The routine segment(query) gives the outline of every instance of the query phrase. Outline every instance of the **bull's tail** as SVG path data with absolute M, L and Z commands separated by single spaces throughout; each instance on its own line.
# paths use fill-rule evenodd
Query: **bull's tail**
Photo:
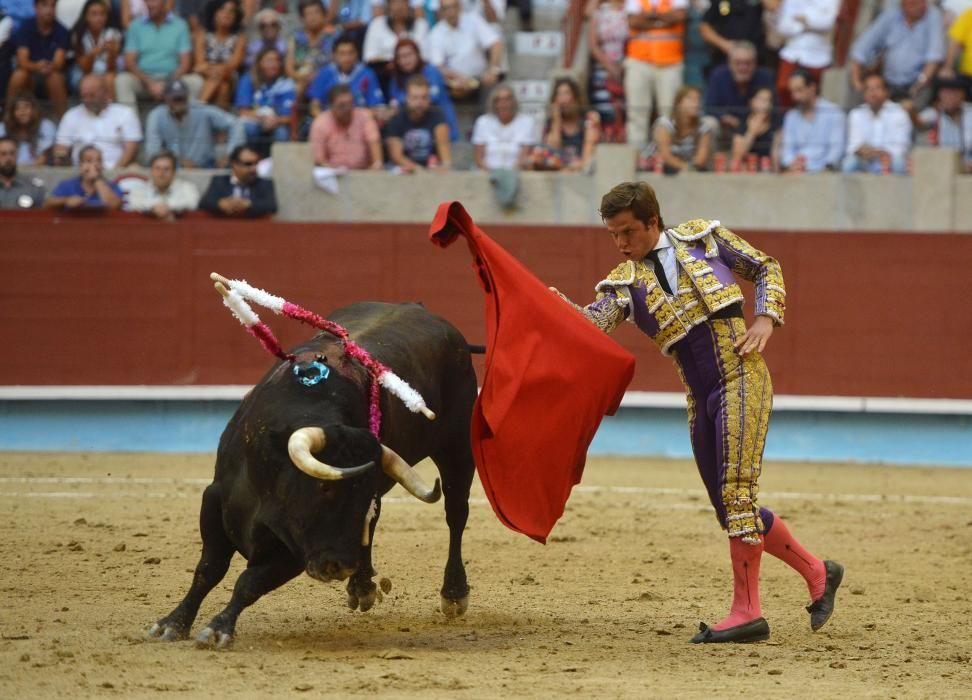
M 486 350 L 486 345 L 481 345 L 467 344 L 468 350 L 471 354 L 485 354 Z

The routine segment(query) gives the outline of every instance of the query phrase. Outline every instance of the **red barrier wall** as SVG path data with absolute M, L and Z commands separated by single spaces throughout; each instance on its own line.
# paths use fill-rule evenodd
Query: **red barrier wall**
M 419 301 L 456 324 L 473 344 L 484 342 L 483 298 L 472 271 L 469 253 L 462 241 L 443 251 L 428 243 L 424 226 L 299 224 L 267 221 L 227 222 L 197 216 L 171 225 L 128 215 L 93 218 L 11 213 L 0 217 L 0 384 L 247 384 L 257 380 L 272 361 L 222 305 L 207 276 L 213 270 L 251 282 L 321 313 L 356 300 Z M 767 353 L 777 394 L 972 398 L 972 308 L 968 304 L 972 235 L 737 231 L 782 261 L 788 292 L 787 326 L 775 332 Z M 616 253 L 603 230 L 590 227 L 531 227 L 489 226 L 486 231 L 544 280 L 580 302 L 591 299 L 593 285 L 618 262 Z M 639 357 L 632 389 L 679 391 L 676 375 L 652 344 L 627 325 L 615 337 Z M 309 335 L 307 328 L 265 312 L 263 316 L 287 345 Z

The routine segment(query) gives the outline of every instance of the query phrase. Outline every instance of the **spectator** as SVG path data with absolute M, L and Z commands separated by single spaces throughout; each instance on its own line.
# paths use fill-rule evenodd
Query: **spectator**
M 475 162 L 478 168 L 486 170 L 507 169 L 505 170 L 528 169 L 531 147 L 538 142 L 536 124 L 531 116 L 518 113 L 518 103 L 511 87 L 504 82 L 494 88 L 489 100 L 489 111 L 477 118 L 474 124 L 472 139 L 474 146 Z
M 256 14 L 255 21 L 259 36 L 247 43 L 247 54 L 244 66 L 245 70 L 250 70 L 255 62 L 258 54 L 265 49 L 275 48 L 281 56 L 287 56 L 288 48 L 288 43 L 281 35 L 281 15 L 271 8 L 265 8 Z
M 15 95 L 24 92 L 39 94 L 43 91 L 53 108 L 54 112 L 59 118 L 67 109 L 67 85 L 64 75 L 67 51 L 69 47 L 69 33 L 55 18 L 55 0 L 34 0 L 35 17 L 24 21 L 11 38 L 10 42 L 16 58 L 16 67 L 11 74 L 7 90 L 8 101 Z
M 235 148 L 230 156 L 231 175 L 214 175 L 199 203 L 199 208 L 216 216 L 255 218 L 273 214 L 278 210 L 273 181 L 258 177 L 256 168 L 259 161 L 259 155 L 251 147 L 243 145 Z
M 728 64 L 716 68 L 711 74 L 706 97 L 706 112 L 716 118 L 726 134 L 731 134 L 735 132 L 748 110 L 750 100 L 759 89 L 773 86 L 773 79 L 768 70 L 757 65 L 757 50 L 750 42 L 741 41 L 734 43 L 729 52 Z
M 756 91 L 750 102 L 748 115 L 740 123 L 733 136 L 730 166 L 730 171 L 741 171 L 744 161 L 751 155 L 757 157 L 761 163 L 768 158 L 773 171 L 778 169 L 780 130 L 773 103 L 773 89 L 764 87 Z
M 200 32 L 205 31 L 203 20 L 209 0 L 166 0 L 171 12 L 187 21 L 191 36 L 195 36 Z M 247 24 L 252 13 L 253 0 L 242 0 L 243 24 Z M 138 2 L 144 2 L 144 0 L 134 0 Z
M 336 0 L 333 4 L 329 4 L 329 8 L 333 8 L 335 22 L 341 34 L 347 35 L 354 39 L 357 46 L 362 47 L 367 28 L 373 16 L 371 0 Z
M 948 30 L 948 45 L 947 54 L 939 73 L 940 78 L 948 80 L 958 77 L 963 84 L 967 98 L 972 98 L 972 8 L 960 14 Z M 957 74 L 955 69 L 956 61 L 961 56 Z
M 362 60 L 376 71 L 380 75 L 387 70 L 387 65 L 393 60 L 395 47 L 401 39 L 409 38 L 416 42 L 421 48 L 422 53 L 428 53 L 426 42 L 430 30 L 424 17 L 417 17 L 415 11 L 409 4 L 409 0 L 386 0 L 386 13 L 373 19 L 369 24 L 365 34 L 362 55 Z
M 95 145 L 98 153 L 99 168 L 104 158 L 104 167 L 110 170 L 127 166 L 135 159 L 142 137 L 141 125 L 134 110 L 130 106 L 110 102 L 105 76 L 90 74 L 81 79 L 80 88 L 81 103 L 66 112 L 58 128 L 55 141 L 55 160 L 59 163 L 65 163 L 69 157 L 78 163 L 82 146 Z
M 182 79 L 192 95 L 198 95 L 202 87 L 202 78 L 189 72 L 191 65 L 191 44 L 188 26 L 184 20 L 169 13 L 166 4 L 167 0 L 145 0 L 149 16 L 132 21 L 125 36 L 125 58 L 126 70 L 116 78 L 116 101 L 129 106 L 134 106 L 137 98 L 145 98 L 155 101 L 162 101 L 166 80 Z
M 648 125 L 655 107 L 660 115 L 671 113 L 675 95 L 682 84 L 684 55 L 683 41 L 689 0 L 626 0 L 630 33 L 626 51 L 624 84 L 627 103 L 627 141 L 639 148 L 647 141 Z
M 262 157 L 269 156 L 272 143 L 276 141 L 284 142 L 290 140 L 290 128 L 296 96 L 295 82 L 283 74 L 283 57 L 275 48 L 268 48 L 261 52 L 253 69 L 240 80 L 235 103 L 239 116 L 243 119 L 248 143 L 255 148 Z
M 586 12 L 588 20 L 588 39 L 591 55 L 589 94 L 591 104 L 598 112 L 603 123 L 620 126 L 623 119 L 622 109 L 624 94 L 623 82 L 625 46 L 629 33 L 627 15 L 625 11 L 625 0 L 590 0 Z
M 4 136 L 0 136 L 0 209 L 19 209 L 36 208 L 41 206 L 45 197 L 45 191 L 39 180 L 30 180 L 17 174 L 17 164 L 18 144 L 14 139 Z
M 131 23 L 139 19 L 147 18 L 149 14 L 148 9 L 144 0 L 119 0 L 118 4 L 119 6 L 120 22 L 122 30 L 127 31 Z M 168 0 L 166 4 L 166 12 L 171 11 L 173 6 L 173 0 Z
M 34 3 L 30 0 L 0 0 L 0 13 L 9 17 L 12 21 L 11 31 L 15 32 L 26 22 L 35 16 Z
M 416 75 L 408 80 L 405 107 L 398 111 L 386 127 L 386 142 L 390 161 L 400 168 L 402 172 L 411 173 L 428 169 L 444 172 L 451 168 L 451 155 L 449 137 L 449 129 L 440 109 L 431 105 L 429 83 L 423 75 Z
M 50 150 L 55 140 L 56 128 L 53 122 L 41 116 L 40 108 L 36 99 L 32 95 L 24 93 L 15 97 L 13 101 L 8 103 L 5 120 L 0 125 L 0 135 L 17 143 L 17 164 L 26 166 L 47 164 L 50 156 Z
M 122 206 L 124 195 L 120 188 L 106 179 L 103 175 L 104 168 L 101 153 L 95 145 L 87 145 L 81 148 L 79 156 L 79 176 L 62 181 L 57 184 L 44 203 L 45 208 L 74 210 L 87 209 L 118 210 Z
M 846 125 L 845 115 L 836 105 L 818 96 L 819 84 L 811 74 L 802 70 L 795 70 L 787 85 L 795 105 L 785 115 L 783 123 L 780 164 L 786 171 L 803 172 L 817 172 L 838 167 L 843 154 Z
M 936 6 L 929 6 L 927 0 L 902 0 L 900 8 L 887 9 L 856 39 L 851 50 L 851 80 L 855 91 L 864 92 L 864 68 L 880 61 L 882 74 L 894 100 L 914 99 L 919 107 L 926 105 L 930 94 L 930 81 L 945 56 L 944 31 L 941 12 Z
M 333 26 L 329 25 L 327 12 L 321 0 L 299 0 L 298 9 L 304 28 L 296 32 L 289 42 L 286 63 L 286 74 L 295 82 L 299 98 L 303 96 L 319 71 L 331 62 L 333 47 L 337 34 Z
M 428 33 L 429 61 L 442 71 L 453 98 L 462 99 L 475 97 L 481 87 L 487 90 L 497 83 L 502 73 L 501 65 L 503 54 L 502 36 L 479 14 L 461 11 L 459 0 L 442 0 L 440 7 L 441 21 Z
M 578 84 L 572 78 L 565 77 L 555 80 L 550 105 L 550 117 L 544 128 L 543 145 L 557 155 L 564 170 L 571 171 L 587 171 L 591 165 L 595 146 L 600 139 L 600 120 L 598 112 L 586 109 Z
M 665 174 L 674 174 L 689 170 L 703 171 L 708 170 L 713 146 L 713 134 L 718 130 L 718 124 L 714 118 L 701 115 L 701 90 L 692 86 L 684 86 L 676 93 L 675 102 L 671 117 L 662 115 L 656 122 L 653 129 L 654 155 L 662 161 Z
M 345 84 L 337 84 L 332 87 L 328 96 L 329 109 L 319 114 L 312 123 L 309 139 L 315 164 L 319 166 L 354 169 L 383 169 L 383 160 L 381 138 L 377 123 L 369 109 L 355 106 L 355 99 L 350 87 Z
M 241 29 L 243 12 L 238 0 L 209 0 L 205 8 L 202 31 L 195 34 L 195 64 L 193 70 L 203 81 L 198 98 L 201 102 L 215 103 L 224 108 L 229 108 L 236 85 L 237 75 L 245 57 L 246 39 Z
M 846 153 L 843 163 L 843 172 L 869 172 L 873 173 L 890 172 L 903 175 L 907 169 L 906 157 L 911 144 L 912 132 L 912 121 L 903 107 L 889 100 L 889 90 L 883 76 L 875 73 L 867 76 L 864 81 L 864 103 L 850 111 L 848 121 L 848 139 Z
M 763 9 L 769 0 L 717 0 L 710 4 L 703 17 L 700 29 L 702 37 L 709 46 L 710 57 L 706 77 L 717 67 L 726 63 L 734 42 L 747 41 L 756 48 L 759 66 L 767 64 Z
M 334 42 L 334 61 L 319 72 L 307 92 L 310 101 L 310 112 L 315 117 L 327 106 L 327 97 L 333 85 L 346 84 L 351 88 L 356 105 L 362 107 L 379 108 L 385 106 L 385 98 L 377 77 L 373 71 L 359 60 L 358 50 L 351 37 L 341 36 Z M 382 110 L 376 110 L 378 116 Z
M 825 69 L 829 67 L 833 59 L 833 43 L 830 35 L 835 25 L 841 0 L 783 0 L 777 16 L 776 31 L 785 42 L 780 51 L 780 59 L 777 70 L 777 93 L 781 107 L 788 108 L 794 104 L 787 89 L 789 77 L 795 69 L 802 69 L 813 75 L 819 84 Z
M 917 115 L 916 124 L 919 129 L 930 130 L 935 135 L 930 138 L 930 144 L 957 151 L 960 155 L 962 173 L 972 173 L 972 103 L 964 101 L 966 95 L 963 83 L 956 78 L 950 80 L 939 79 L 936 86 L 937 96 L 937 106 L 927 108 Z
M 184 212 L 196 209 L 200 198 L 198 190 L 193 183 L 175 177 L 177 166 L 177 157 L 172 152 L 163 150 L 155 154 L 150 161 L 150 173 L 148 181 L 139 181 L 133 184 L 128 196 L 128 210 L 146 214 L 162 220 L 171 221 Z
M 122 33 L 112 24 L 110 3 L 106 0 L 86 0 L 79 17 L 71 32 L 70 43 L 74 56 L 74 65 L 71 72 L 71 87 L 77 91 L 81 78 L 85 75 L 92 74 L 104 76 L 109 96 L 114 98 L 114 84 L 117 67 L 117 60 L 122 46 Z
M 246 142 L 243 121 L 217 107 L 203 103 L 190 101 L 188 90 L 180 79 L 168 83 L 164 91 L 165 104 L 155 107 L 149 114 L 146 124 L 146 156 L 150 158 L 162 150 L 171 151 L 178 159 L 181 168 L 209 168 L 226 166 L 226 159 L 217 157 L 215 142 L 220 135 L 225 136 L 227 152 Z
M 439 108 L 449 128 L 450 140 L 455 142 L 459 137 L 459 129 L 457 116 L 443 75 L 435 66 L 425 62 L 415 41 L 407 38 L 399 41 L 395 49 L 393 66 L 387 94 L 389 104 L 393 109 L 398 108 L 405 103 L 406 87 L 407 83 L 413 76 L 422 75 L 429 84 L 431 104 Z

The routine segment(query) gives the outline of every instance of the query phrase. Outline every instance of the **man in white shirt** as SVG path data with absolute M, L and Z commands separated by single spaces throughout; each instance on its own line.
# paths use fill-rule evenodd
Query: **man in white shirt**
M 883 76 L 875 73 L 865 77 L 863 94 L 865 103 L 850 111 L 848 123 L 848 142 L 843 165 L 843 172 L 897 173 L 902 175 L 907 169 L 907 155 L 911 145 L 912 123 L 908 113 L 899 105 L 889 100 L 889 91 Z
M 440 0 L 441 19 L 428 34 L 429 62 L 439 68 L 445 77 L 453 97 L 459 99 L 469 96 L 481 86 L 487 90 L 497 83 L 502 71 L 501 64 L 503 53 L 502 37 L 480 14 L 461 12 L 459 0 Z
M 777 15 L 776 31 L 785 41 L 779 53 L 780 59 L 777 71 L 777 90 L 780 106 L 788 109 L 793 103 L 788 88 L 788 80 L 793 71 L 801 68 L 812 74 L 819 83 L 824 69 L 830 66 L 833 58 L 833 44 L 830 36 L 835 24 L 841 0 L 783 0 Z
M 65 164 L 70 160 L 77 164 L 80 147 L 91 144 L 96 145 L 102 155 L 104 167 L 109 170 L 126 167 L 135 159 L 142 136 L 142 129 L 135 111 L 128 106 L 110 102 L 104 76 L 89 74 L 82 79 L 79 88 L 81 104 L 67 111 L 61 121 L 56 134 L 54 152 L 55 162 Z
M 148 181 L 141 181 L 132 185 L 127 198 L 129 210 L 146 214 L 162 220 L 172 221 L 183 212 L 196 209 L 200 195 L 198 189 L 193 183 L 175 178 L 176 166 L 176 156 L 172 152 L 163 150 L 154 155 L 150 163 L 150 176 Z
M 493 92 L 490 99 L 489 112 L 478 117 L 474 125 L 472 140 L 477 168 L 488 170 L 517 170 L 526 162 L 531 147 L 539 142 L 535 120 L 530 115 L 518 113 L 518 104 L 512 89 L 507 84 L 500 84 Z

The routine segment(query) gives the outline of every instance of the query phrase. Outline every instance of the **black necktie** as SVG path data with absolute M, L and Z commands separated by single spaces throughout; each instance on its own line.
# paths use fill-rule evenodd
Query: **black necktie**
M 673 293 L 668 280 L 664 267 L 659 258 L 659 250 L 653 250 L 648 253 L 647 258 L 653 262 L 655 274 L 662 288 L 670 297 Z

